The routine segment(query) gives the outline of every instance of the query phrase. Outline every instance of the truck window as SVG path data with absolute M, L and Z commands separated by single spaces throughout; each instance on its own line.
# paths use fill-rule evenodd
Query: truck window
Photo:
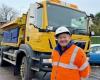
M 42 9 L 44 8 L 36 8 L 39 6 L 36 4 L 37 3 L 33 4 L 30 6 L 29 13 L 29 17 L 30 15 L 29 19 L 29 23 L 34 25 L 39 28 L 41 28 L 42 24 Z
M 36 18 L 36 26 L 40 28 L 41 28 L 42 24 L 42 8 L 38 8 L 40 9 L 37 9 Z
M 71 31 L 77 30 L 77 29 L 79 30 L 74 32 L 77 32 L 73 34 L 80 34 L 80 32 L 84 33 L 85 35 L 87 32 L 87 22 L 86 13 L 79 11 L 66 7 L 56 5 L 48 3 L 47 10 L 48 8 L 48 25 L 50 26 L 54 26 L 52 27 L 57 28 L 61 26 L 65 26 L 69 28 L 70 30 L 71 28 Z
M 18 41 L 19 32 L 19 28 L 13 28 L 15 29 L 11 29 L 3 32 L 3 42 L 13 43 L 17 43 Z
M 42 12 L 43 8 L 37 8 L 38 6 L 38 4 L 34 4 L 32 8 L 31 9 L 33 16 L 34 14 L 33 22 L 32 22 L 36 27 L 41 28 L 42 24 Z

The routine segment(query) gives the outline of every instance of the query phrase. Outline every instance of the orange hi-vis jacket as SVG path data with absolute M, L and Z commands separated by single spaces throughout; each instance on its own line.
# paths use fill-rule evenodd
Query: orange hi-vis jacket
M 59 54 L 59 51 L 55 50 L 53 50 L 52 55 L 52 62 L 53 62 L 52 64 L 53 66 L 51 74 L 51 80 L 84 80 L 84 79 L 86 80 L 88 77 L 90 73 L 90 66 L 87 60 L 86 55 L 82 49 L 73 44 L 72 46 L 65 51 L 64 51 L 62 55 Z

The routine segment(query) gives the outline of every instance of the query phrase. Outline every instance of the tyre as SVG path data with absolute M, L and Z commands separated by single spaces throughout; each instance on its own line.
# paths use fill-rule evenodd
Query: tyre
M 28 59 L 25 55 L 22 59 L 22 61 L 20 69 L 20 73 L 22 80 L 32 80 L 33 77 L 32 76 L 34 75 L 31 69 L 31 63 L 29 63 Z

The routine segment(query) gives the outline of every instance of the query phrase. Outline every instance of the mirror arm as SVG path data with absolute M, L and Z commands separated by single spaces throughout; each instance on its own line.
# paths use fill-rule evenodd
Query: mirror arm
M 43 8 L 43 4 L 36 2 L 39 6 L 38 5 L 37 9 L 42 8 Z

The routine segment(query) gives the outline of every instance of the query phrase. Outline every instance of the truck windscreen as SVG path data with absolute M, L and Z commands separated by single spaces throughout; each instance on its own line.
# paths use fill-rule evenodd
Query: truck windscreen
M 88 29 L 87 31 L 88 27 L 87 29 L 87 22 L 86 13 L 79 11 L 69 8 L 65 7 L 52 4 L 48 3 L 47 7 L 48 11 L 48 26 L 54 26 L 52 27 L 57 28 L 59 26 L 60 27 L 61 26 L 65 26 L 71 29 L 71 31 L 73 31 L 77 33 L 78 31 L 78 34 L 82 33 L 86 34 L 84 33 L 87 33 Z

